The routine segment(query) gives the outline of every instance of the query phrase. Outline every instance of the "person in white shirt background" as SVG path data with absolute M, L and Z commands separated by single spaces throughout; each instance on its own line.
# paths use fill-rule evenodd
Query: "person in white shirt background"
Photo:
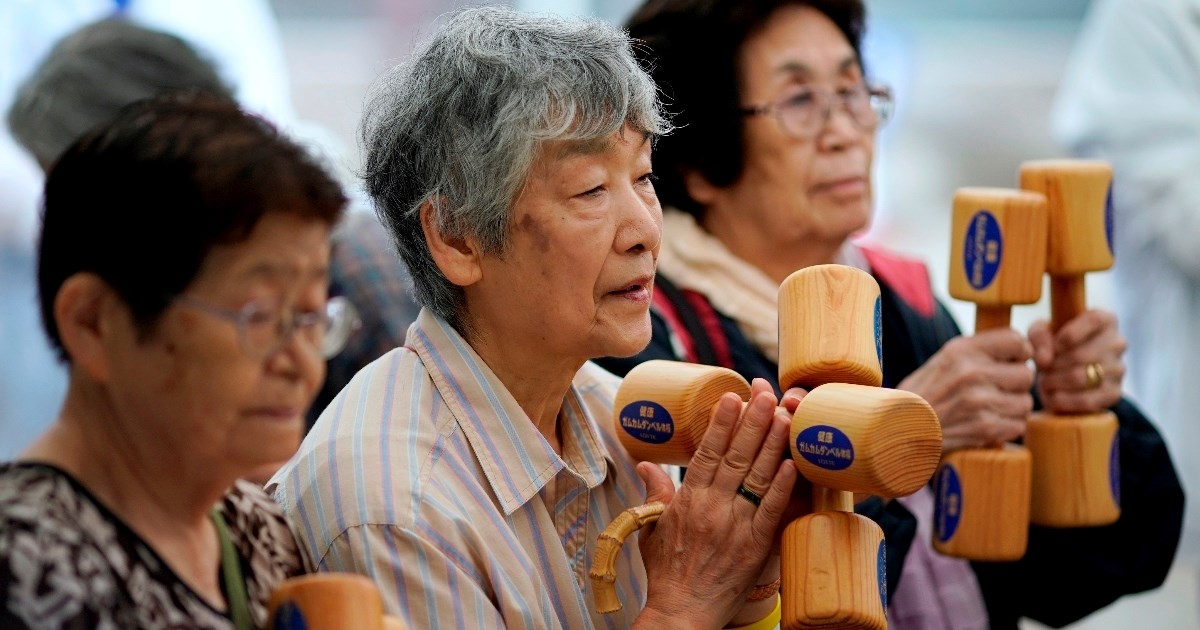
M 1114 170 L 1112 194 L 1115 261 L 1112 281 L 1120 326 L 1129 343 L 1126 359 L 1129 394 L 1160 425 L 1188 495 L 1181 546 L 1171 575 L 1163 591 L 1147 596 L 1139 607 L 1150 627 L 1200 627 L 1200 500 L 1193 498 L 1200 489 L 1200 460 L 1194 453 L 1200 446 L 1200 391 L 1193 379 L 1200 366 L 1200 179 L 1200 0 L 1097 0 L 1085 18 L 1054 102 L 1051 124 L 1054 136 L 1071 155 L 1110 160 Z

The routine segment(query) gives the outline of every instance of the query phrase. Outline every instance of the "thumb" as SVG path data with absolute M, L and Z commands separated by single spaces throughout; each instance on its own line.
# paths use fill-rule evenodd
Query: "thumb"
M 646 499 L 647 503 L 659 501 L 669 505 L 675 494 L 675 484 L 663 468 L 651 462 L 639 462 L 636 468 L 638 475 L 644 483 L 647 490 Z

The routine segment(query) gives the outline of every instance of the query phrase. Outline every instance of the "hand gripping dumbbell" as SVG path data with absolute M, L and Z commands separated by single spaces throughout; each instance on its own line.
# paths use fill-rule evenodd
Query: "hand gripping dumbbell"
M 961 188 L 954 195 L 949 282 L 950 295 L 976 304 L 975 333 L 1010 326 L 1011 305 L 1036 303 L 1040 298 L 1045 264 L 1046 220 L 1046 199 L 1040 194 L 1004 188 Z M 935 510 L 933 528 L 933 547 L 941 553 L 974 560 L 991 561 L 1012 561 L 1023 557 L 1027 547 L 1030 502 L 1031 452 L 1023 446 L 1011 443 L 989 447 L 958 449 L 946 455 L 934 478 Z
M 1116 415 L 1106 409 L 1078 415 L 1061 415 L 1050 409 L 1031 416 L 1024 442 L 1033 455 L 1031 522 L 1050 527 L 1100 526 L 1113 523 L 1120 517 L 1119 466 Z M 1051 329 L 1055 331 L 1086 310 L 1085 272 L 1106 270 L 1113 265 L 1111 199 L 1112 168 L 1106 161 L 1066 159 L 1024 162 L 1019 169 L 1020 187 L 1046 195 L 1049 220 L 1047 267 L 1051 289 Z M 1087 382 L 1099 385 L 1104 377 L 1100 363 L 1087 365 Z
M 879 290 L 871 276 L 848 267 L 832 266 L 784 282 L 792 306 L 832 309 L 859 307 L 864 299 L 870 304 L 865 314 L 829 315 L 811 320 L 791 319 L 813 327 L 814 340 L 797 340 L 798 325 L 780 335 L 793 346 L 791 354 L 781 353 L 781 367 L 787 356 L 794 385 L 821 381 L 803 378 L 823 371 L 849 382 L 822 383 L 807 394 L 793 418 L 791 448 L 798 470 L 815 484 L 812 499 L 819 511 L 797 520 L 784 531 L 783 573 L 781 577 L 784 628 L 814 627 L 879 628 L 886 627 L 882 532 L 870 519 L 853 514 L 853 491 L 891 497 L 909 495 L 929 480 L 941 451 L 940 427 L 932 410 L 918 395 L 878 388 L 881 377 L 876 325 Z M 618 391 L 614 410 L 618 437 L 634 459 L 686 466 L 699 444 L 717 401 L 726 392 L 734 392 L 748 401 L 751 386 L 738 374 L 725 368 L 659 360 L 639 364 L 626 375 Z M 616 558 L 624 538 L 662 513 L 662 504 L 650 504 L 627 510 L 602 532 L 591 571 L 598 611 L 611 613 L 621 608 L 612 586 Z M 846 340 L 853 322 L 866 325 L 864 336 Z M 832 294 L 851 289 L 866 291 L 856 299 L 840 299 Z M 781 306 L 781 313 L 796 313 Z

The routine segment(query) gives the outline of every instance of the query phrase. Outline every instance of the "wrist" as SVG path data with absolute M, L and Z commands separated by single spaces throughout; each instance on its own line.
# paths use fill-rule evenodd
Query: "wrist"
M 726 626 L 726 630 L 772 630 L 778 627 L 781 622 L 781 598 L 778 594 L 773 597 L 754 604 L 747 605 L 747 609 L 752 606 L 758 607 L 761 604 L 769 604 L 769 607 L 761 606 L 767 610 L 758 619 L 745 623 L 732 622 Z
M 684 630 L 699 630 L 713 627 L 712 625 L 699 622 L 682 615 L 662 612 L 647 605 L 636 617 L 632 626 L 632 630 L 657 630 L 663 628 L 678 628 Z
M 741 609 L 731 618 L 728 625 L 732 627 L 742 626 L 755 623 L 771 614 L 779 599 L 779 590 L 781 581 L 777 570 L 772 578 L 769 572 L 760 577 L 760 581 L 749 591 Z

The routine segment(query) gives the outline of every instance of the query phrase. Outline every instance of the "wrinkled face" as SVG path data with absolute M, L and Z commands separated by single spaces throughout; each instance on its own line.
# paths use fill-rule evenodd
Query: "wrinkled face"
M 244 350 L 235 324 L 204 310 L 176 303 L 169 306 L 148 338 L 138 340 L 133 329 L 113 344 L 113 373 L 108 385 L 120 421 L 166 449 L 239 475 L 266 463 L 283 462 L 295 451 L 304 428 L 305 414 L 324 375 L 325 364 L 319 349 L 320 336 L 296 334 L 276 352 L 257 358 Z M 193 283 L 183 292 L 187 299 L 235 311 L 252 302 L 282 309 L 284 313 L 322 311 L 327 297 L 330 251 L 328 226 L 319 221 L 272 213 L 262 218 L 247 241 L 212 249 Z
M 757 222 L 765 233 L 786 243 L 811 238 L 837 243 L 866 227 L 871 215 L 871 170 L 874 130 L 859 127 L 839 104 L 835 104 L 825 125 L 811 138 L 795 138 L 786 133 L 774 115 L 747 116 L 744 129 L 745 168 L 741 178 L 726 190 L 735 194 L 740 220 Z M 865 80 L 853 49 L 836 25 L 820 12 L 808 6 L 786 6 L 777 10 L 760 30 L 745 41 L 738 60 L 741 105 L 748 107 L 778 103 L 805 89 L 814 88 L 836 94 L 857 86 Z
M 649 303 L 661 235 L 662 214 L 651 180 L 651 142 L 642 134 L 627 127 L 609 138 L 590 142 L 548 142 L 542 147 L 527 181 L 511 210 L 507 251 L 501 256 L 483 256 L 481 282 L 468 289 L 468 310 L 475 326 L 492 339 L 541 353 L 549 361 L 575 362 L 608 355 L 626 356 L 641 351 L 650 340 Z

